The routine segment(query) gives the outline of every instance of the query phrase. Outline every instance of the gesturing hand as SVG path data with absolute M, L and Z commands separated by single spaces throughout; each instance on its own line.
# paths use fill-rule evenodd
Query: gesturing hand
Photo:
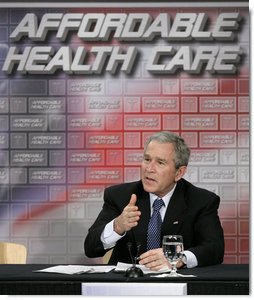
M 122 212 L 114 221 L 114 231 L 121 235 L 122 235 L 127 231 L 128 231 L 137 225 L 140 218 L 141 213 L 136 205 L 137 197 L 135 194 L 132 194 L 128 205 L 124 208 Z

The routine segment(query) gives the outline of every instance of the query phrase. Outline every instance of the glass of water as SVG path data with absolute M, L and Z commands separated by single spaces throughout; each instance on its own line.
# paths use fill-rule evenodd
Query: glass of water
M 178 260 L 182 258 L 184 249 L 183 244 L 183 237 L 180 235 L 164 235 L 163 238 L 162 244 L 163 252 L 165 256 L 171 265 L 172 267 L 171 271 L 169 275 L 170 277 L 174 276 L 178 276 L 177 271 L 176 265 L 178 261 Z

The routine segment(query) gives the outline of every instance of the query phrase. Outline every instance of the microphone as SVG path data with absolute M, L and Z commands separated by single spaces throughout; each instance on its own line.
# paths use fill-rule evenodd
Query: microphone
M 126 270 L 125 275 L 126 277 L 131 278 L 135 278 L 142 277 L 144 276 L 143 272 L 140 268 L 136 266 L 137 259 L 139 255 L 139 252 L 141 244 L 137 244 L 137 252 L 134 260 L 131 250 L 132 246 L 132 243 L 130 242 L 128 242 L 127 245 L 131 260 L 132 264 L 132 266 Z
M 141 243 L 139 242 L 136 243 L 137 247 L 136 245 L 137 249 L 137 250 L 135 258 L 135 266 L 137 262 L 137 260 L 141 259 L 140 258 L 139 255 L 140 257 L 140 251 Z

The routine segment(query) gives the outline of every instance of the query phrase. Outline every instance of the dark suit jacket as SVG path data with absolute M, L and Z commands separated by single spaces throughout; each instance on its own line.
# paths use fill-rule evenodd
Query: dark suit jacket
M 162 235 L 175 234 L 183 235 L 184 247 L 185 250 L 189 250 L 194 253 L 198 261 L 198 266 L 202 266 L 222 263 L 224 254 L 224 241 L 223 230 L 218 215 L 218 210 L 220 199 L 217 195 L 207 190 L 196 187 L 184 179 L 181 179 L 178 183 L 169 203 L 162 226 Z M 104 194 L 104 204 L 102 210 L 91 227 L 85 240 L 85 252 L 88 257 L 98 257 L 103 256 L 106 252 L 100 239 L 101 234 L 106 224 L 119 215 L 130 200 L 131 194 L 135 193 L 137 196 L 137 200 L 136 204 L 141 212 L 141 217 L 137 226 L 131 230 L 127 232 L 125 236 L 119 240 L 115 246 L 109 264 L 115 264 L 118 262 L 124 262 L 131 263 L 130 255 L 128 250 L 127 243 L 131 242 L 133 246 L 132 250 L 135 257 L 136 242 L 140 243 L 140 254 L 146 251 L 146 234 L 151 213 L 150 206 L 149 193 L 145 192 L 141 181 L 136 182 L 124 183 L 106 188 Z

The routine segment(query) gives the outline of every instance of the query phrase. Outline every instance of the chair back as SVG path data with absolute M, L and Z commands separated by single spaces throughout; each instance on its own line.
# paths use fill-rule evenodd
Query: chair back
M 102 259 L 103 264 L 108 264 L 110 258 L 112 253 L 113 249 L 110 250 L 104 254 L 103 258 Z
M 26 264 L 27 254 L 27 250 L 25 246 L 21 244 L 6 242 L 0 242 L 0 264 Z

